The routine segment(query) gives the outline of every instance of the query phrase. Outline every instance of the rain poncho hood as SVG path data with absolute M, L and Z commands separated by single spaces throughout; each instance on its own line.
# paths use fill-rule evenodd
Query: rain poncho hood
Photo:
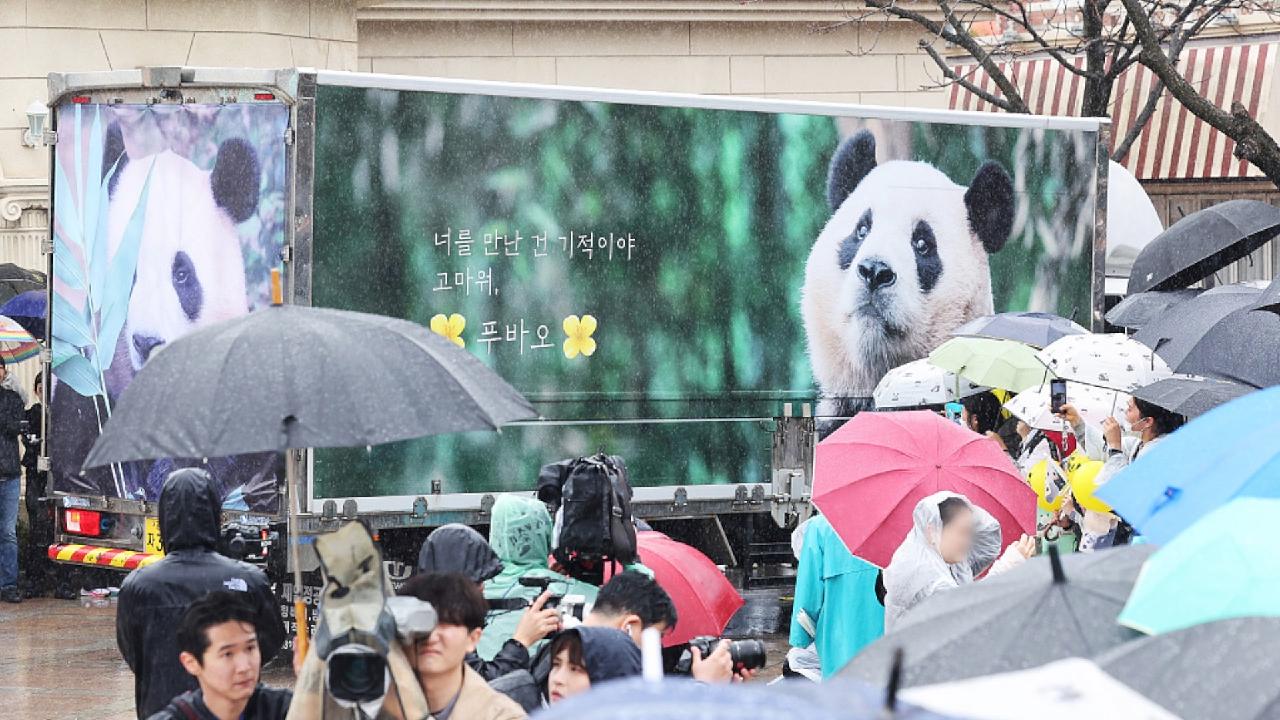
M 489 545 L 503 565 L 503 570 L 493 579 L 496 584 L 511 583 L 530 570 L 546 570 L 551 550 L 552 520 L 544 503 L 532 498 L 512 496 L 502 496 L 494 503 L 489 536 Z
M 483 536 L 468 526 L 454 523 L 441 526 L 431 533 L 419 552 L 416 573 L 444 572 L 461 573 L 478 584 L 496 576 L 504 566 Z
M 607 681 L 641 674 L 641 651 L 629 635 L 614 628 L 581 626 L 566 632 L 576 632 L 581 640 L 584 665 L 593 686 Z
M 221 501 L 212 476 L 205 470 L 198 468 L 186 468 L 171 473 L 165 482 L 159 500 L 158 515 L 159 527 L 165 553 L 191 549 L 211 550 L 216 548 L 221 529 Z
M 889 565 L 884 571 L 885 599 L 885 632 L 891 632 L 903 614 L 935 592 L 970 583 L 996 560 L 1001 551 L 1001 533 L 998 521 L 963 495 L 942 491 L 920 500 L 913 512 L 913 528 L 895 552 Z M 947 564 L 938 549 L 943 525 L 938 504 L 951 497 L 963 499 L 974 513 L 974 538 L 969 557 L 964 563 Z

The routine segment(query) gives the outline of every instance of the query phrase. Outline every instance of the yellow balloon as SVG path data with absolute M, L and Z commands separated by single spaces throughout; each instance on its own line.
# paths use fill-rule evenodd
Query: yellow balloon
M 1097 477 L 1104 463 L 1098 460 L 1093 460 L 1078 452 L 1072 454 L 1067 460 L 1064 468 L 1067 472 L 1067 478 L 1072 490 L 1072 494 L 1082 509 L 1103 513 L 1111 512 L 1112 507 L 1096 497 L 1095 493 L 1098 487 L 1096 483 Z
M 1048 460 L 1041 460 L 1031 467 L 1028 473 L 1028 482 L 1036 494 L 1038 507 L 1042 510 L 1048 512 L 1055 512 L 1062 506 L 1064 499 L 1063 492 L 1057 495 L 1051 504 L 1045 500 L 1048 468 Z

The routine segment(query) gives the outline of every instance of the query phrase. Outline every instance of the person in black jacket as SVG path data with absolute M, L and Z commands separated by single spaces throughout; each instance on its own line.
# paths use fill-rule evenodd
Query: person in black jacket
M 466 576 L 483 591 L 483 583 L 501 572 L 503 565 L 484 537 L 472 528 L 461 524 L 448 524 L 433 530 L 420 550 L 415 574 L 450 572 Z M 550 634 L 560 629 L 560 618 L 557 610 L 543 607 L 550 595 L 545 593 L 533 605 L 524 611 L 514 637 L 506 641 L 491 660 L 486 661 L 473 651 L 466 656 L 466 664 L 488 682 L 517 671 L 531 669 L 529 648 Z
M 47 483 L 48 473 L 40 470 L 38 463 L 40 457 L 43 422 L 42 389 L 42 374 L 37 374 L 33 383 L 35 401 L 26 411 L 27 431 L 22 437 L 23 453 L 21 462 L 25 478 L 25 504 L 30 524 L 26 550 L 22 560 L 27 580 L 27 597 L 41 596 L 52 590 L 56 575 L 54 563 L 47 558 L 47 549 L 54 539 L 54 518 L 51 505 L 43 499 L 48 492 Z
M 162 710 L 151 716 L 150 720 L 285 720 L 292 698 L 292 691 L 266 687 L 259 682 L 262 661 L 255 626 L 255 610 L 244 603 L 239 593 L 215 591 L 196 601 L 185 612 L 176 634 L 180 662 L 189 674 L 197 680 L 199 689 L 178 695 Z
M 226 590 L 243 593 L 246 604 L 253 608 L 258 645 L 263 663 L 269 662 L 281 648 L 285 634 L 279 603 L 264 572 L 254 566 L 224 557 L 215 551 L 221 528 L 221 502 L 210 475 L 200 468 L 188 468 L 173 472 L 166 480 L 159 501 L 159 523 L 165 558 L 132 572 L 122 584 L 117 607 L 117 642 L 122 655 L 135 676 L 135 702 L 138 719 L 142 720 L 161 710 L 177 695 L 197 688 L 196 680 L 181 665 L 174 630 L 188 607 L 211 591 Z
M 17 585 L 19 572 L 16 528 L 21 491 L 21 466 L 19 456 L 19 436 L 25 432 L 26 418 L 25 403 L 19 393 L 3 385 L 8 376 L 4 361 L 0 357 L 0 599 L 12 603 L 21 603 L 22 595 Z

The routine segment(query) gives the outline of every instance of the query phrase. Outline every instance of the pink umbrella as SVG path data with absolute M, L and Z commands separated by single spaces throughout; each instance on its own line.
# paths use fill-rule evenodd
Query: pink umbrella
M 1023 533 L 1034 534 L 1036 497 L 1008 457 L 995 442 L 928 411 L 880 413 L 862 412 L 821 442 L 816 449 L 813 500 L 853 554 L 883 568 L 911 528 L 913 507 L 924 497 L 942 490 L 960 493 L 993 515 L 1001 525 L 1004 546 Z
M 663 533 L 652 531 L 637 532 L 637 545 L 640 563 L 652 571 L 655 580 L 671 597 L 678 616 L 676 627 L 663 638 L 663 647 L 670 647 L 684 643 L 695 637 L 706 635 L 719 636 L 737 611 L 744 605 L 744 600 L 711 559 L 694 547 L 671 539 Z

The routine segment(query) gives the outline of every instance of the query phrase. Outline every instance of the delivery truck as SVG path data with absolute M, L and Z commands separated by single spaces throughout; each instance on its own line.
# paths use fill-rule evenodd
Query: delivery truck
M 285 512 L 295 502 L 308 536 L 358 517 L 375 531 L 396 576 L 404 577 L 427 530 L 449 521 L 484 526 L 492 503 L 502 493 L 531 493 L 542 465 L 603 450 L 626 458 L 638 517 L 677 533 L 681 521 L 713 522 L 716 559 L 741 563 L 747 527 L 790 526 L 807 514 L 813 447 L 823 426 L 860 409 L 888 365 L 917 358 L 963 320 L 994 310 L 1046 310 L 1101 327 L 1107 121 L 574 88 L 306 70 L 159 67 L 50 76 L 52 213 L 47 452 L 59 522 L 51 558 L 128 571 L 162 553 L 155 513 L 162 480 L 176 468 L 200 464 L 213 475 L 223 499 L 226 549 L 263 564 L 286 582 Z M 84 458 L 123 390 L 151 355 L 186 332 L 260 309 L 270 301 L 269 276 L 278 267 L 286 280 L 286 302 L 407 317 L 481 358 L 530 399 L 542 418 L 488 433 L 435 437 L 377 447 L 299 453 L 306 492 L 291 498 L 279 456 L 180 458 L 83 471 Z

